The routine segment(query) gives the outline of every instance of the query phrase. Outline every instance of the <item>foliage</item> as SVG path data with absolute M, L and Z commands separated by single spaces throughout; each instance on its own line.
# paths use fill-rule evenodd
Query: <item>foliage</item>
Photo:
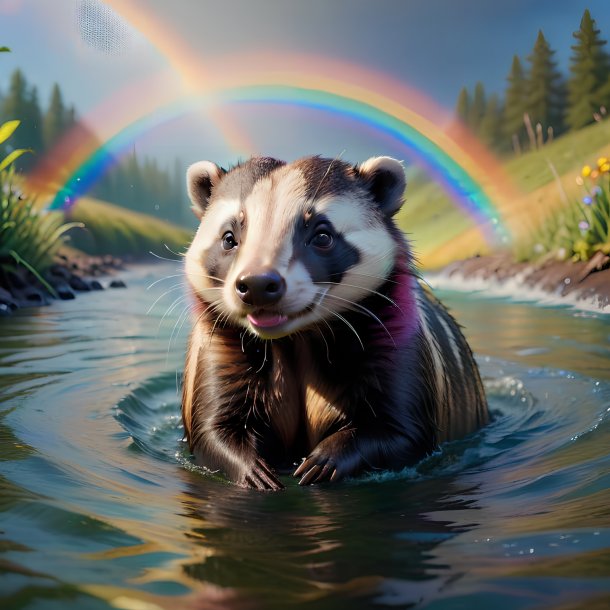
M 471 102 L 469 93 L 467 87 L 463 87 L 460 91 L 456 105 L 456 110 L 455 112 L 457 117 L 463 124 L 467 124 L 468 120 Z
M 110 169 L 91 191 L 92 196 L 115 203 L 123 207 L 187 226 L 193 225 L 194 218 L 187 203 L 185 188 L 185 169 L 178 160 L 172 174 L 159 167 L 155 160 L 147 159 L 140 161 L 135 151 L 125 159 Z
M 557 189 L 554 185 L 555 178 L 549 166 L 549 161 L 560 176 L 579 172 L 584 160 L 607 154 L 610 138 L 610 121 L 602 121 L 558 138 L 541 149 L 525 152 L 521 155 L 512 157 L 504 162 L 503 167 L 521 195 L 514 201 L 515 211 L 510 210 L 513 203 L 505 202 L 505 210 L 515 225 L 521 227 L 532 226 L 533 218 L 543 218 L 542 209 L 559 206 Z M 429 179 L 425 181 L 420 178 L 416 181 L 411 180 L 407 189 L 407 203 L 396 216 L 399 226 L 410 235 L 422 265 L 431 268 L 446 264 L 452 260 L 482 252 L 481 243 L 474 239 L 462 239 L 472 222 L 438 184 Z M 571 182 L 565 185 L 568 197 L 578 199 L 578 186 Z M 533 242 L 527 242 L 527 258 L 533 255 Z
M 471 105 L 470 106 L 467 119 L 467 125 L 476 133 L 478 132 L 486 110 L 486 97 L 483 84 L 481 82 L 477 82 L 475 86 Z
M 511 70 L 507 79 L 508 83 L 505 96 L 505 105 L 503 131 L 506 138 L 511 143 L 514 135 L 519 143 L 524 140 L 525 130 L 523 120 L 524 115 L 527 110 L 527 85 L 526 76 L 521 62 L 518 56 L 514 55 L 512 63 Z
M 484 113 L 478 130 L 480 139 L 490 148 L 497 147 L 499 142 L 501 142 L 502 122 L 502 111 L 499 100 L 497 95 L 493 94 L 488 98 Z
M 595 168 L 585 164 L 576 183 L 583 189 L 584 195 L 581 199 L 567 202 L 561 210 L 553 212 L 532 235 L 528 245 L 519 252 L 522 258 L 530 258 L 553 257 L 561 260 L 586 261 L 599 251 L 610 255 L 610 161 L 605 157 L 599 157 Z
M 579 29 L 573 35 L 577 43 L 571 47 L 573 51 L 570 67 L 571 76 L 568 81 L 568 107 L 566 117 L 566 121 L 571 129 L 578 129 L 594 121 L 594 115 L 605 102 L 603 88 L 608 78 L 610 66 L 610 60 L 603 48 L 606 43 L 600 36 L 600 30 L 595 28 L 595 23 L 588 9 L 584 12 Z
M 572 48 L 569 76 L 566 80 L 557 68 L 553 50 L 540 30 L 532 51 L 528 58 L 528 69 L 524 68 L 518 56 L 514 56 L 504 92 L 497 104 L 502 110 L 502 128 L 494 141 L 485 140 L 491 148 L 499 152 L 512 149 L 518 154 L 527 149 L 539 148 L 567 130 L 576 130 L 593 122 L 605 120 L 610 111 L 610 56 L 602 49 L 606 43 L 601 37 L 589 10 L 585 10 L 578 29 L 573 35 L 576 41 Z M 461 88 L 456 106 L 456 116 L 480 136 L 488 112 L 496 110 L 487 103 L 482 117 L 479 110 L 474 109 L 476 92 L 472 96 L 467 88 Z M 493 122 L 493 118 L 488 118 L 486 130 L 489 134 L 489 122 Z
M 0 164 L 2 171 L 0 171 L 0 266 L 10 266 L 10 261 L 25 266 L 41 279 L 40 272 L 53 262 L 53 258 L 63 241 L 64 234 L 77 223 L 64 223 L 62 214 L 43 214 L 35 208 L 33 199 L 24 196 L 15 185 L 14 167 L 8 167 L 27 150 L 19 149 L 9 154 Z M 0 144 L 7 140 L 19 126 L 19 121 L 11 121 L 0 126 Z
M 43 138 L 45 150 L 49 150 L 66 131 L 72 126 L 75 121 L 75 113 L 74 108 L 66 108 L 64 104 L 61 91 L 56 82 L 53 86 L 49 103 L 48 108 L 43 118 Z
M 17 120 L 21 122 L 22 127 L 12 140 L 12 145 L 16 148 L 23 148 L 38 151 L 42 151 L 41 115 L 36 88 L 29 87 L 22 72 L 16 69 L 11 78 L 9 89 L 2 102 L 0 113 L 2 120 Z M 16 169 L 26 170 L 34 166 L 34 158 L 31 156 L 20 159 L 16 164 Z
M 546 40 L 540 29 L 532 52 L 528 57 L 530 66 L 527 89 L 527 111 L 533 124 L 540 124 L 545 132 L 551 126 L 556 134 L 562 130 L 565 104 L 565 91 L 562 77 L 553 58 L 554 52 Z

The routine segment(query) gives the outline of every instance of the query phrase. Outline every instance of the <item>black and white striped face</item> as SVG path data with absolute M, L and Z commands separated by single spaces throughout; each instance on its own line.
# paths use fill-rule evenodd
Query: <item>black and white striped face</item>
M 309 156 L 290 164 L 268 158 L 255 158 L 226 172 L 211 162 L 203 161 L 190 166 L 187 176 L 187 184 L 194 211 L 202 221 L 186 257 L 186 275 L 197 295 L 208 304 L 213 315 L 244 327 L 262 338 L 275 338 L 288 335 L 351 308 L 384 282 L 394 265 L 397 245 L 390 232 L 391 217 L 401 206 L 405 182 L 403 169 L 399 161 L 386 157 L 373 158 L 356 167 L 337 160 Z

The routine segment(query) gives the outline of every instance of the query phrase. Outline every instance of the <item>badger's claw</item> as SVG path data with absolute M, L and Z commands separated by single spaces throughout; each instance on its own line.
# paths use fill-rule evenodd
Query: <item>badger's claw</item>
M 324 464 L 315 463 L 315 458 L 309 457 L 303 461 L 294 473 L 295 477 L 301 476 L 299 481 L 299 485 L 307 485 L 311 483 L 317 483 L 325 481 L 334 481 L 337 477 L 337 471 L 333 462 L 329 460 Z
M 319 443 L 310 454 L 296 469 L 293 476 L 300 477 L 299 484 L 304 485 L 329 481 L 334 482 L 348 476 L 356 474 L 362 470 L 362 459 L 355 449 L 353 430 L 342 430 L 328 437 Z
M 251 488 L 263 491 L 275 491 L 284 489 L 283 485 L 279 480 L 273 471 L 261 458 L 257 458 L 253 466 L 248 471 L 244 472 L 238 484 L 244 487 Z

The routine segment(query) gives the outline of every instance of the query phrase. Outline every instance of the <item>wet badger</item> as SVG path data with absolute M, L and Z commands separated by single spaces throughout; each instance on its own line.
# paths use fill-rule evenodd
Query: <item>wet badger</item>
M 290 467 L 301 484 L 335 481 L 367 471 L 404 468 L 430 453 L 443 441 L 464 436 L 488 422 L 487 404 L 477 368 L 469 347 L 452 317 L 418 280 L 408 244 L 392 219 L 402 204 L 405 179 L 402 164 L 389 157 L 371 158 L 357 167 L 335 159 L 308 157 L 289 164 L 270 158 L 254 158 L 227 171 L 206 160 L 190 166 L 187 177 L 189 195 L 201 224 L 186 255 L 185 272 L 193 294 L 195 318 L 185 365 L 182 406 L 186 438 L 198 464 L 226 475 L 242 486 L 275 490 L 283 487 L 276 473 Z

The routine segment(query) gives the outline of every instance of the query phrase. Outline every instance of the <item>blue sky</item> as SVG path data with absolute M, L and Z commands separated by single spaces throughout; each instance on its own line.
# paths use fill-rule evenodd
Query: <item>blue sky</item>
M 480 79 L 489 91 L 502 92 L 513 54 L 525 57 L 531 50 L 539 27 L 557 52 L 560 69 L 567 70 L 573 31 L 577 28 L 584 9 L 589 8 L 606 38 L 610 37 L 610 2 L 606 0 L 512 0 L 500 3 L 489 0 L 270 0 L 226 0 L 218 3 L 198 0 L 140 0 L 136 4 L 156 13 L 189 45 L 193 52 L 211 63 L 226 54 L 254 50 L 314 52 L 331 57 L 343 58 L 390 74 L 434 98 L 439 103 L 452 108 L 461 85 L 473 86 Z M 82 114 L 128 83 L 156 72 L 168 63 L 137 31 L 137 22 L 129 37 L 129 52 L 112 57 L 84 44 L 75 16 L 79 0 L 0 0 L 0 43 L 10 46 L 14 53 L 0 57 L 0 90 L 6 90 L 10 73 L 16 67 L 22 68 L 31 83 L 38 85 L 40 97 L 46 103 L 52 82 L 59 82 L 67 100 L 75 104 Z M 184 121 L 176 123 L 172 137 L 149 137 L 138 144 L 148 152 L 166 158 L 176 155 L 198 158 L 203 147 L 222 157 L 232 153 L 212 143 L 217 136 L 211 125 L 199 124 L 193 138 L 193 126 Z M 356 139 L 350 125 L 337 123 L 337 131 L 328 135 L 328 120 L 319 119 L 320 151 L 335 154 L 345 146 L 356 154 L 375 153 L 388 143 L 377 141 L 369 149 L 362 141 L 362 133 Z M 255 120 L 253 132 L 269 132 L 276 120 L 288 125 L 296 116 L 286 111 L 267 118 L 246 113 L 241 120 Z M 316 147 L 316 131 L 297 132 L 294 139 L 308 142 L 300 146 L 279 142 L 282 153 L 295 156 Z

